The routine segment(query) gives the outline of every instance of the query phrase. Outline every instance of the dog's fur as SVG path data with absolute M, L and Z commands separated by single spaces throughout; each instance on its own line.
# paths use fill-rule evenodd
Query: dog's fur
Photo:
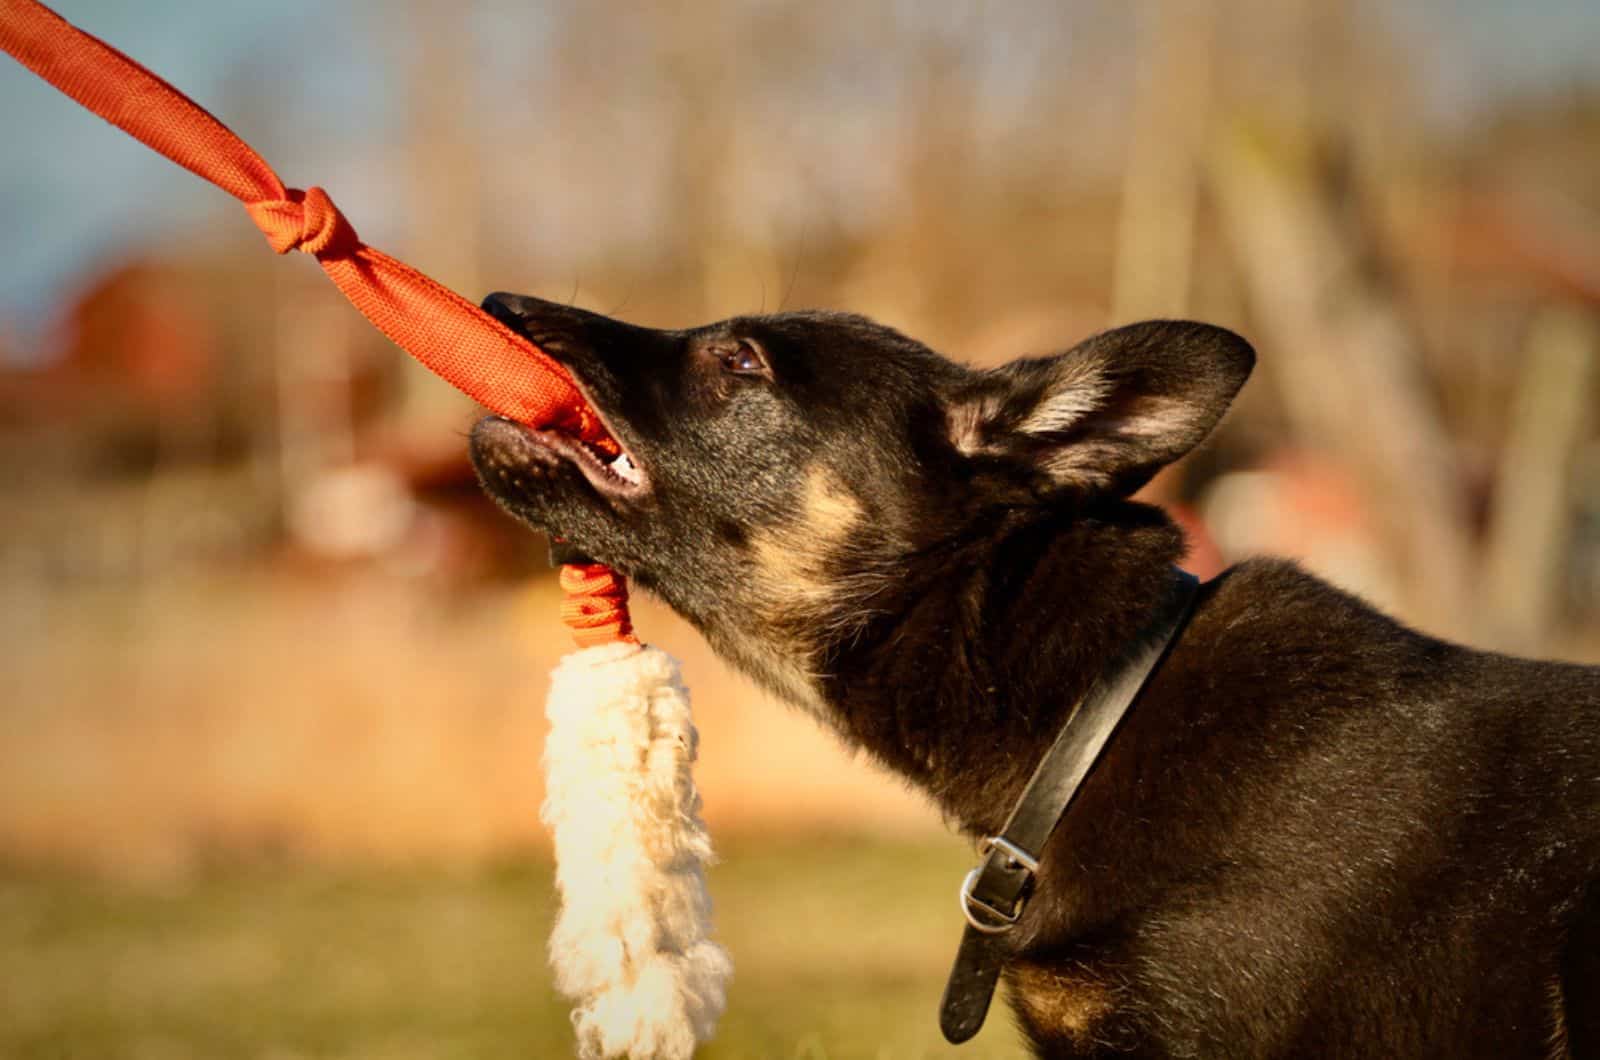
M 995 832 L 1072 704 L 1156 609 L 1184 540 L 1162 511 L 1127 499 L 1134 489 L 1207 436 L 1251 370 L 1254 353 L 1237 335 L 1201 324 L 1156 321 L 1105 332 L 1062 354 L 978 372 L 948 362 L 906 336 L 858 317 L 814 312 L 744 318 L 686 331 L 649 330 L 537 299 L 495 295 L 484 304 L 567 366 L 643 475 L 637 484 L 615 476 L 576 442 L 491 418 L 474 430 L 472 453 L 485 487 L 505 509 L 626 573 L 697 625 L 724 656 L 922 788 L 970 834 Z M 1288 563 L 1260 560 L 1238 565 L 1204 587 L 1192 622 L 1127 719 L 1051 840 L 1006 973 L 1017 1018 L 1041 1057 L 1600 1057 L 1600 672 L 1480 653 L 1417 634 Z

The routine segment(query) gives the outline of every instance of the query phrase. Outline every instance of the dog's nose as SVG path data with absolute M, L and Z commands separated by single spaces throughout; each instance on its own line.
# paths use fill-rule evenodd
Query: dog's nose
M 514 328 L 519 328 L 525 318 L 520 308 L 526 297 L 506 292 L 493 292 L 483 299 L 481 308 L 494 318 Z

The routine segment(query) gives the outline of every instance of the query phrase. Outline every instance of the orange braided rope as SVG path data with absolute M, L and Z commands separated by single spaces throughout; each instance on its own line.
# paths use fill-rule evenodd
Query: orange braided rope
M 74 100 L 160 153 L 240 200 L 277 254 L 298 248 L 314 256 L 331 280 L 369 321 L 421 363 L 486 407 L 519 422 L 564 431 L 611 453 L 619 450 L 564 370 L 541 349 L 429 277 L 365 244 L 321 188 L 288 189 L 265 161 L 221 122 L 161 78 L 98 39 L 78 29 L 35 0 L 0 0 L 0 48 Z M 613 571 L 597 566 L 563 574 L 562 585 L 575 595 L 562 605 L 562 614 L 582 646 L 633 638 L 627 613 L 625 581 Z
M 580 648 L 617 641 L 637 642 L 632 630 L 627 604 L 626 582 L 607 566 L 598 564 L 580 565 L 571 564 L 561 567 L 560 584 L 566 595 L 560 606 L 561 620 L 568 626 Z

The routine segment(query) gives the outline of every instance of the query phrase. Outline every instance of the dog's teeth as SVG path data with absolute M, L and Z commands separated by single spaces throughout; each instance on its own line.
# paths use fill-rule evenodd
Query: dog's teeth
M 611 471 L 628 482 L 639 483 L 639 474 L 626 453 L 622 453 L 608 466 Z

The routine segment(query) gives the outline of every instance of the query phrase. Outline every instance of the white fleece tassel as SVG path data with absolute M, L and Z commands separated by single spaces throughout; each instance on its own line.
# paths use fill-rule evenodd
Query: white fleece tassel
M 549 945 L 558 989 L 576 1003 L 572 1013 L 580 1057 L 586 1059 L 689 1060 L 697 1045 L 709 1039 L 723 1010 L 732 964 L 724 948 L 709 939 L 711 907 L 703 869 L 713 856 L 691 773 L 698 740 L 677 662 L 659 649 L 635 644 L 611 643 L 568 654 L 554 671 L 546 710 L 551 724 L 544 757 L 548 793 L 541 815 L 553 834 L 561 908 Z

